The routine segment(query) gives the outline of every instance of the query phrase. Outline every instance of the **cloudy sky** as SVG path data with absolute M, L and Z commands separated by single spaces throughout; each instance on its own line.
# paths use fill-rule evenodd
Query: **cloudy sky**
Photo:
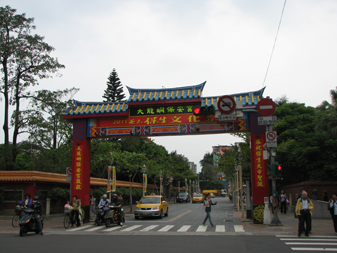
M 51 54 L 67 67 L 61 71 L 62 77 L 42 80 L 39 88 L 54 90 L 76 87 L 81 89 L 73 98 L 82 101 L 101 101 L 109 73 L 115 68 L 128 95 L 125 85 L 135 88 L 169 88 L 192 85 L 207 81 L 202 96 L 216 96 L 257 90 L 263 87 L 266 72 L 285 0 L 161 0 L 101 0 L 95 1 L 71 0 L 16 0 L 6 1 L 0 0 L 1 6 L 9 5 L 29 17 L 35 17 L 36 33 L 45 37 L 45 41 L 57 49 Z M 265 83 L 266 89 L 264 95 L 276 99 L 285 94 L 290 101 L 317 107 L 324 100 L 330 101 L 329 90 L 336 88 L 337 62 L 337 0 L 287 0 L 282 22 L 270 67 Z M 166 147 L 170 151 L 175 150 L 197 164 L 200 172 L 199 160 L 215 145 L 228 145 L 241 140 L 229 135 L 166 137 L 156 137 L 155 142 Z M 0 130 L 0 142 L 3 143 L 3 132 Z M 0 111 L 3 112 L 3 102 L 0 101 Z M 0 116 L 0 126 L 4 119 Z

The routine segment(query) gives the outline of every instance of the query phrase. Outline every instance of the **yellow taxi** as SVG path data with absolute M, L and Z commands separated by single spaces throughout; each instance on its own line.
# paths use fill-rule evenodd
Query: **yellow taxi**
M 196 203 L 197 202 L 203 203 L 203 199 L 204 201 L 203 196 L 203 195 L 199 193 L 195 193 L 193 194 L 192 203 Z
M 168 203 L 164 197 L 160 195 L 150 194 L 152 195 L 145 196 L 141 198 L 139 202 L 135 202 L 137 203 L 134 213 L 134 215 L 135 219 L 139 219 L 141 217 L 158 217 L 162 219 L 164 215 L 168 217 Z

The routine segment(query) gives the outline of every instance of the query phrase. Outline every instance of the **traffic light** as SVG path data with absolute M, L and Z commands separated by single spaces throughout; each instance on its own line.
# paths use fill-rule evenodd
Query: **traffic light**
M 282 165 L 280 164 L 276 164 L 277 166 L 277 172 L 276 173 L 278 177 L 283 178 L 283 174 Z
M 215 109 L 214 105 L 209 105 L 211 106 L 197 106 L 193 107 L 193 111 L 194 115 L 198 116 L 205 115 L 215 115 Z

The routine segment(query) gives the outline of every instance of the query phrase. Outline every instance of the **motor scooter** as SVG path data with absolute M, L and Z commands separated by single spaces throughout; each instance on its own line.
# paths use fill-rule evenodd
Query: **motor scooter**
M 109 209 L 103 206 L 99 206 L 99 207 L 96 213 L 96 218 L 94 224 L 98 226 L 101 226 L 103 222 L 104 223 L 105 223 L 105 219 L 104 217 L 106 212 L 109 212 L 110 207 Z
M 125 223 L 125 216 L 123 208 L 117 208 L 113 202 L 110 206 L 109 204 L 109 210 L 107 210 L 104 216 L 105 223 L 106 227 L 110 227 L 111 224 L 118 224 L 119 226 L 119 220 L 118 215 L 120 215 L 121 219 L 122 222 Z
M 37 235 L 40 231 L 38 230 L 37 221 L 34 215 L 35 211 L 35 210 L 30 208 L 26 208 L 22 210 L 25 214 L 21 219 L 19 223 L 20 229 L 20 233 L 19 231 L 20 236 L 23 236 L 29 232 L 35 232 Z M 43 230 L 43 218 L 41 218 L 41 222 L 42 228 Z

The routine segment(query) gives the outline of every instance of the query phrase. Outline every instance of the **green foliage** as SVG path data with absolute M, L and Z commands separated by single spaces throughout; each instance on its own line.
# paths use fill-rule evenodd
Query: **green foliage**
M 105 89 L 103 97 L 105 99 L 104 102 L 115 102 L 122 101 L 125 97 L 125 93 L 124 95 L 122 84 L 115 69 L 113 69 L 108 78 L 106 91 Z
M 51 201 L 53 201 L 58 202 L 56 201 L 66 202 L 70 197 L 70 191 L 68 189 L 64 189 L 60 188 L 56 187 L 58 188 L 54 188 L 48 192 L 48 195 Z
M 211 181 L 204 181 L 200 182 L 200 189 L 203 190 L 220 190 L 224 188 L 224 185 L 218 180 L 213 180 Z
M 337 180 L 337 165 L 336 160 L 337 146 L 337 142 L 326 129 L 318 127 L 321 117 L 329 117 L 321 108 L 316 109 L 312 107 L 307 107 L 303 104 L 295 103 L 285 103 L 276 108 L 275 114 L 278 118 L 278 123 L 274 128 L 278 134 L 278 143 L 276 161 L 282 165 L 284 177 L 283 184 L 288 184 L 306 181 L 316 181 Z

